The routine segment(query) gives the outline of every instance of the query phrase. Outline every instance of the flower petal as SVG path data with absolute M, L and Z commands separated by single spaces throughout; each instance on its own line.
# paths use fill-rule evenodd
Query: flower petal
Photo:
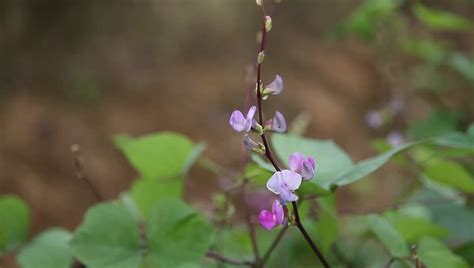
M 293 193 L 292 191 L 287 188 L 282 188 L 280 192 L 280 197 L 284 203 L 289 202 L 297 201 L 298 200 L 298 196 Z
M 283 90 L 284 86 L 283 85 L 283 81 L 281 77 L 282 76 L 276 75 L 274 81 L 265 87 L 263 94 L 267 95 L 271 94 L 272 95 L 276 95 L 280 94 Z
M 306 160 L 303 163 L 303 165 L 301 171 L 301 176 L 304 178 L 302 179 L 308 180 L 312 179 L 314 176 L 314 169 L 310 161 Z
M 302 180 L 302 176 L 299 174 L 293 171 L 289 170 L 282 170 L 281 173 L 282 182 L 285 187 L 281 186 L 280 187 L 281 189 L 286 187 L 287 189 L 292 191 L 296 190 L 300 187 Z
M 277 222 L 272 212 L 266 210 L 262 210 L 260 213 L 258 218 L 259 220 L 260 225 L 267 230 L 270 230 L 274 228 L 277 224 Z
M 297 172 L 301 169 L 303 161 L 304 161 L 304 155 L 301 153 L 295 152 L 297 153 L 292 153 L 289 157 L 289 164 L 290 170 Z
M 233 129 L 239 132 L 246 130 L 247 126 L 246 120 L 243 115 L 239 110 L 234 110 L 236 111 L 233 111 L 230 118 L 229 123 Z
M 280 192 L 282 182 L 281 173 L 282 172 L 275 172 L 270 178 L 267 182 L 267 189 L 276 194 L 279 194 Z
M 276 111 L 274 116 L 272 120 L 271 121 L 271 130 L 278 133 L 283 133 L 287 130 L 287 126 L 286 121 L 284 117 L 280 112 Z
M 272 209 L 272 213 L 274 214 L 275 218 L 277 224 L 283 224 L 284 218 L 284 211 L 283 207 L 278 200 L 276 200 L 273 202 Z

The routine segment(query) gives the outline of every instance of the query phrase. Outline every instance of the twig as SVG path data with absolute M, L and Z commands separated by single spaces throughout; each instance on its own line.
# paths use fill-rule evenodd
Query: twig
M 246 192 L 247 189 L 248 179 L 244 179 L 241 188 L 242 201 L 244 204 L 245 208 L 244 210 L 246 223 L 249 230 L 249 232 L 250 236 L 255 259 L 255 263 L 257 263 L 260 261 L 260 257 L 258 249 L 257 239 L 253 222 L 252 222 L 248 204 Z
M 299 217 L 298 207 L 296 202 L 292 202 L 295 218 L 296 225 L 310 246 L 321 262 L 326 268 L 330 267 L 328 263 L 318 248 L 305 229 Z M 257 100 L 258 118 L 259 124 L 263 126 L 262 95 L 260 88 L 261 88 L 261 70 L 262 62 L 257 61 Z M 265 25 L 266 19 L 266 15 L 263 0 L 261 4 L 262 22 L 262 32 L 260 45 L 259 50 L 257 56 L 265 52 L 266 38 L 266 29 Z M 273 157 L 267 138 L 264 132 L 260 135 L 262 141 L 265 148 L 265 155 L 274 167 L 276 171 L 282 171 Z M 268 258 L 268 256 L 265 257 L 260 264 L 262 267 Z M 281 237 L 277 237 L 278 239 L 277 244 Z M 284 232 L 281 235 L 283 236 Z
M 98 202 L 103 202 L 101 201 L 105 200 L 98 190 L 85 174 L 83 170 L 83 161 L 80 152 L 80 147 L 78 144 L 75 144 L 71 145 L 71 152 L 73 155 L 75 165 L 76 169 L 76 174 L 77 178 L 85 182 L 88 186 L 95 196 Z
M 268 260 L 271 254 L 278 244 L 283 237 L 286 232 L 288 228 L 288 225 L 285 225 L 280 231 L 265 254 L 264 255 L 261 261 L 255 266 L 258 268 L 260 268 L 264 266 L 264 265 Z
M 224 263 L 237 266 L 250 266 L 250 267 L 254 265 L 253 262 L 249 261 L 239 261 L 228 258 L 218 254 L 218 253 L 210 251 L 206 253 L 206 257 L 213 259 L 222 263 Z

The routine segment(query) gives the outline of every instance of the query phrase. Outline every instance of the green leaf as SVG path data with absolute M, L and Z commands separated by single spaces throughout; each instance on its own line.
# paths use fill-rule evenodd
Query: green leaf
M 209 248 L 214 239 L 214 231 L 205 218 L 199 215 L 196 210 L 190 207 L 181 201 L 169 199 L 160 201 L 152 210 L 150 216 L 147 227 L 148 242 L 149 246 L 149 253 L 146 259 L 146 264 L 150 267 L 175 267 L 189 263 L 191 264 L 200 262 Z
M 132 138 L 120 135 L 115 138 L 115 143 L 122 151 L 130 162 L 144 178 L 171 178 L 185 173 L 190 165 L 190 159 L 195 159 L 202 149 L 202 145 L 193 151 L 194 145 L 189 139 L 182 135 L 175 133 L 165 132 L 147 135 L 137 138 Z
M 335 176 L 329 180 L 323 182 L 322 187 L 325 189 L 330 189 L 334 186 L 340 186 L 349 184 L 354 182 L 360 179 L 365 177 L 371 173 L 375 171 L 382 166 L 389 160 L 398 153 L 409 148 L 415 146 L 421 142 L 412 142 L 394 148 L 386 152 L 375 157 L 364 160 L 349 168 L 339 173 Z
M 116 203 L 110 202 L 96 205 L 87 211 L 84 222 L 78 227 L 70 244 L 75 257 L 89 268 L 138 268 L 141 262 L 142 254 L 140 247 L 140 237 L 139 228 L 137 224 L 126 208 Z
M 247 178 L 254 183 L 260 186 L 265 186 L 268 180 L 273 174 L 273 173 L 264 168 L 257 164 L 248 164 L 245 168 L 245 169 L 244 173 L 246 178 Z
M 474 151 L 474 137 L 457 132 L 452 132 L 441 136 L 434 139 L 434 142 L 439 145 L 455 148 L 464 149 L 472 151 Z
M 409 244 L 414 243 L 418 241 L 425 236 L 429 236 L 441 238 L 447 235 L 449 232 L 448 230 L 440 226 L 435 224 L 424 218 L 410 216 L 404 215 L 397 213 L 392 213 L 387 215 L 387 217 L 390 222 L 405 239 Z
M 474 180 L 469 173 L 464 167 L 460 165 L 455 162 L 446 160 L 438 159 L 433 159 L 423 163 L 425 168 L 425 172 L 428 178 L 442 184 L 450 186 L 456 189 L 461 191 L 470 193 L 474 193 Z
M 408 130 L 408 135 L 413 139 L 419 139 L 438 136 L 446 134 L 455 131 L 459 124 L 459 114 L 454 112 L 444 111 L 435 111 L 430 113 L 428 117 L 424 120 L 415 122 L 411 124 Z
M 150 213 L 150 209 L 159 201 L 164 198 L 181 198 L 183 191 L 183 182 L 181 178 L 176 178 L 172 180 L 163 180 L 165 181 L 150 179 L 140 179 L 135 181 L 131 189 L 130 195 L 132 199 L 144 217 L 147 219 Z
M 410 203 L 415 204 L 424 205 L 429 211 L 433 223 L 443 227 L 449 231 L 449 235 L 445 239 L 446 242 L 452 244 L 462 244 L 470 241 L 474 241 L 474 221 L 474 211 L 464 206 L 461 198 L 452 196 L 451 194 L 447 195 L 436 192 L 432 190 L 423 190 L 417 192 L 409 199 Z
M 374 39 L 377 24 L 382 21 L 391 17 L 394 12 L 404 1 L 402 0 L 367 0 L 357 8 L 343 24 L 339 26 L 338 32 L 341 34 L 344 34 L 348 32 L 358 34 L 362 39 L 366 41 L 370 41 Z
M 375 215 L 369 215 L 368 218 L 368 226 L 371 231 L 375 234 L 378 239 L 388 250 L 393 257 L 406 257 L 410 255 L 407 244 L 404 238 L 387 219 L 381 216 Z
M 320 208 L 318 212 L 318 220 L 315 226 L 315 231 L 317 239 L 321 244 L 321 248 L 323 252 L 327 255 L 331 247 L 335 242 L 337 238 L 339 229 L 338 225 L 338 221 L 336 213 L 335 200 L 334 195 L 323 197 L 324 198 L 319 198 L 318 201 Z
M 274 135 L 272 141 L 276 154 L 287 165 L 288 158 L 291 153 L 298 152 L 305 154 L 305 155 L 314 157 L 316 164 L 316 169 L 315 178 L 308 182 L 318 185 L 316 186 L 326 185 L 342 170 L 352 167 L 353 163 L 349 156 L 332 141 L 311 139 L 289 135 Z M 327 190 L 329 188 L 322 187 Z
M 415 56 L 423 60 L 433 64 L 438 64 L 442 62 L 447 56 L 448 46 L 443 43 L 436 40 L 430 39 L 417 39 L 413 38 L 406 41 L 403 45 L 403 50 L 407 53 L 411 55 Z
M 452 253 L 443 243 L 433 238 L 429 237 L 426 237 L 421 240 L 419 245 L 417 249 L 417 254 L 422 263 L 427 267 L 432 268 L 469 268 L 469 265 L 461 258 Z
M 450 66 L 461 74 L 469 81 L 474 84 L 474 59 L 473 57 L 469 57 L 460 53 L 455 53 L 450 57 L 449 62 L 448 62 Z
M 22 268 L 70 268 L 73 261 L 73 258 L 71 250 L 69 246 L 69 242 L 72 236 L 70 232 L 66 230 L 58 228 L 54 228 L 43 232 L 36 237 L 30 244 L 25 247 L 17 257 L 18 262 Z
M 440 10 L 429 8 L 418 3 L 413 6 L 413 11 L 419 20 L 427 27 L 433 30 L 437 30 L 460 31 L 467 31 L 471 28 L 471 24 L 469 20 L 456 14 Z
M 26 203 L 18 197 L 11 195 L 6 195 L 0 198 L 0 255 L 14 249 L 23 243 L 27 239 L 30 219 L 30 212 Z

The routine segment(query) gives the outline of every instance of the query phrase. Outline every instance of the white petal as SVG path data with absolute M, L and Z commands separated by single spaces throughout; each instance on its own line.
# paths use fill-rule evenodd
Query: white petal
M 296 190 L 300 187 L 302 180 L 302 179 L 301 175 L 297 173 L 290 170 L 283 170 L 281 173 L 282 181 L 285 186 L 290 190 L 292 191 Z
M 275 172 L 267 182 L 267 189 L 276 194 L 279 194 L 280 192 L 282 180 L 281 176 L 281 172 Z

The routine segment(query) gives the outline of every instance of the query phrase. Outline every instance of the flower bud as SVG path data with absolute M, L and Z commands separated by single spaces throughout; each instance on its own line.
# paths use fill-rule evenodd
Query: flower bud
M 287 126 L 286 121 L 284 117 L 280 112 L 276 111 L 274 116 L 270 121 L 270 130 L 277 133 L 283 133 L 287 130 Z
M 245 135 L 243 139 L 244 146 L 245 146 L 247 150 L 263 154 L 265 153 L 265 148 L 263 144 L 259 143 L 256 142 L 247 135 Z
M 277 95 L 281 93 L 282 92 L 284 87 L 282 78 L 278 75 L 276 75 L 274 81 L 265 87 L 263 91 L 262 92 L 263 95 Z
M 264 51 L 260 51 L 262 52 L 259 52 L 257 59 L 258 64 L 262 64 L 264 60 L 265 56 L 265 55 Z
M 262 4 L 262 0 L 256 0 L 256 4 L 259 6 L 263 5 Z
M 266 32 L 267 32 L 271 31 L 272 27 L 272 20 L 270 16 L 266 16 L 265 19 L 265 28 Z

